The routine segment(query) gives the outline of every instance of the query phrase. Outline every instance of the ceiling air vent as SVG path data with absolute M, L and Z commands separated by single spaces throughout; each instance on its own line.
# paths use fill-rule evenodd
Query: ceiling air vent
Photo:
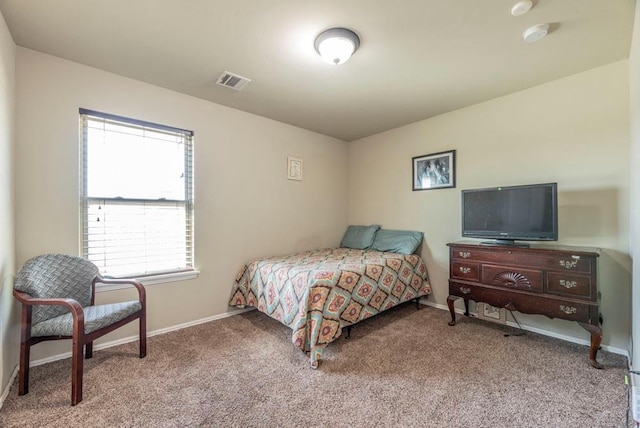
M 225 71 L 221 74 L 216 83 L 219 85 L 223 86 L 239 91 L 243 89 L 251 80 L 247 78 L 240 76 L 236 74 Z

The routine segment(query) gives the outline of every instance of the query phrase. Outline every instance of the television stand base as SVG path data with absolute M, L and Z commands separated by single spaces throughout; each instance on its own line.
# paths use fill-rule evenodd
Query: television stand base
M 517 242 L 513 240 L 495 239 L 497 240 L 488 241 L 484 241 L 480 243 L 480 245 L 487 246 L 504 246 L 524 248 L 528 248 L 531 246 L 527 243 Z

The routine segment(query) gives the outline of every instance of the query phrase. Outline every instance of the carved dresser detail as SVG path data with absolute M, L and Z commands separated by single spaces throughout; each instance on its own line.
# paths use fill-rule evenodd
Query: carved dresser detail
M 474 242 L 449 243 L 450 253 L 450 270 L 448 306 L 451 314 L 450 327 L 455 325 L 454 300 L 463 297 L 465 305 L 465 315 L 469 315 L 468 304 L 469 300 L 486 303 L 492 306 L 529 314 L 538 314 L 577 322 L 590 333 L 590 364 L 596 368 L 602 368 L 595 358 L 602 339 L 602 332 L 600 326 L 597 281 L 597 264 L 598 250 L 577 247 L 543 246 L 528 247 L 484 245 Z

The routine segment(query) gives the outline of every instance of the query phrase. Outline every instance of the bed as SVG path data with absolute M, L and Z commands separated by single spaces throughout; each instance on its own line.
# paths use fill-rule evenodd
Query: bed
M 342 330 L 397 305 L 427 295 L 431 292 L 425 263 L 419 255 L 412 253 L 413 244 L 402 250 L 408 254 L 388 251 L 396 249 L 382 245 L 382 252 L 372 245 L 358 241 L 357 245 L 365 248 L 345 247 L 346 232 L 340 248 L 331 248 L 302 252 L 285 256 L 263 258 L 248 263 L 239 270 L 232 288 L 229 305 L 240 307 L 253 307 L 286 325 L 292 329 L 292 342 L 307 354 L 312 368 L 317 368 L 325 347 L 342 335 Z

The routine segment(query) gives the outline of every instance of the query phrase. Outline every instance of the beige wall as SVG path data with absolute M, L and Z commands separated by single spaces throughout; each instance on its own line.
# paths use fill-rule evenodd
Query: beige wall
M 22 48 L 17 49 L 17 124 L 16 177 L 17 186 L 16 261 L 18 266 L 34 255 L 50 252 L 79 253 L 79 162 L 78 107 L 86 108 L 192 130 L 195 135 L 195 263 L 201 273 L 197 280 L 148 286 L 148 328 L 155 330 L 225 313 L 230 289 L 236 273 L 243 263 L 252 258 L 338 244 L 347 224 L 347 172 L 348 148 L 345 142 L 167 90 Z M 287 155 L 304 159 L 303 182 L 286 180 Z M 34 347 L 31 360 L 69 351 L 69 344 L 47 343 Z M 108 341 L 135 333 L 133 325 L 104 338 Z M 120 291 L 99 294 L 99 301 L 106 302 L 126 295 Z
M 356 141 L 349 144 L 349 174 L 350 183 L 349 222 L 353 224 L 381 224 L 387 228 L 420 230 L 424 232 L 426 242 L 423 249 L 433 286 L 432 302 L 445 306 L 448 293 L 448 242 L 460 240 L 460 189 L 545 182 L 559 182 L 559 243 L 603 248 L 599 264 L 599 281 L 602 298 L 604 344 L 626 352 L 629 334 L 630 264 L 628 234 L 629 210 L 629 135 L 628 60 L 616 63 Z M 411 157 L 457 149 L 457 188 L 412 192 L 411 187 Z M 583 340 L 588 340 L 588 334 L 575 323 L 522 314 L 517 318 L 526 325 Z
M 4 19 L 0 13 L 0 336 L 1 340 L 0 351 L 0 396 L 5 389 L 18 360 L 17 349 L 17 307 L 12 296 L 14 269 L 14 189 L 13 170 L 14 134 L 15 86 L 15 55 L 16 47 L 8 31 Z
M 640 366 L 640 351 L 636 350 L 640 347 L 640 224 L 638 220 L 640 216 L 640 5 L 636 5 L 634 28 L 629 63 L 630 98 L 631 159 L 631 212 L 630 216 L 631 224 L 631 253 L 633 257 L 633 289 L 632 312 L 633 316 L 632 323 L 632 349 L 635 342 L 636 352 L 632 352 L 632 366 L 637 371 Z M 634 385 L 640 385 L 637 380 Z

